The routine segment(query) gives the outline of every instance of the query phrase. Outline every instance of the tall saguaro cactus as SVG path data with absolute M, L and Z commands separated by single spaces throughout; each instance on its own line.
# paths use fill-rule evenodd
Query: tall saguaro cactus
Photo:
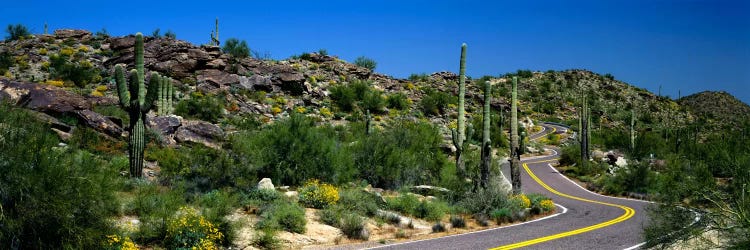
M 215 30 L 211 32 L 211 39 L 210 44 L 215 46 L 219 46 L 220 45 L 219 34 L 219 25 L 218 16 L 215 21 Z
M 492 151 L 491 146 L 490 132 L 491 118 L 490 108 L 491 96 L 491 84 L 488 80 L 485 84 L 484 97 L 483 118 L 482 139 L 481 162 L 480 172 L 481 176 L 480 183 L 481 187 L 486 189 L 488 187 L 489 179 L 489 175 L 491 164 L 491 155 Z
M 588 105 L 588 100 L 586 95 L 582 95 L 582 103 L 581 108 L 579 112 L 579 121 L 581 134 L 580 136 L 581 158 L 582 164 L 586 165 L 586 163 L 590 157 L 589 151 L 590 129 L 590 111 Z
M 518 101 L 517 94 L 517 85 L 518 79 L 515 75 L 512 79 L 511 113 L 511 118 L 510 122 L 511 128 L 511 146 L 510 151 L 511 157 L 510 161 L 511 165 L 511 175 L 512 189 L 514 194 L 519 194 L 521 191 L 520 166 L 520 160 L 521 150 L 519 145 L 518 122 L 517 105 Z
M 162 77 L 158 84 L 158 95 L 157 106 L 159 115 L 167 115 L 171 114 L 173 107 L 172 108 L 173 101 L 172 99 L 174 94 L 173 86 L 170 79 Z
M 141 178 L 142 174 L 145 139 L 144 135 L 145 129 L 144 121 L 147 113 L 152 107 L 157 96 L 161 83 L 168 80 L 164 77 L 159 76 L 156 72 L 152 72 L 149 82 L 148 89 L 146 91 L 144 72 L 144 61 L 143 36 L 140 32 L 136 34 L 135 49 L 135 69 L 130 70 L 129 83 L 125 79 L 124 67 L 121 63 L 115 66 L 115 76 L 120 104 L 129 114 L 130 119 L 129 130 L 129 151 L 130 173 L 131 178 Z
M 465 89 L 465 62 L 467 45 L 463 42 L 461 49 L 459 76 L 459 86 L 458 109 L 457 127 L 458 131 L 452 129 L 452 139 L 453 143 L 456 148 L 456 167 L 459 179 L 464 180 L 466 175 L 465 164 L 463 158 L 463 145 L 466 137 L 465 128 L 465 113 L 464 109 Z

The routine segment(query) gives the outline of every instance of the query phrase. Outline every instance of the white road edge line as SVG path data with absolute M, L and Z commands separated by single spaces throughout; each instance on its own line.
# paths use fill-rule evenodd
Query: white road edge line
M 558 213 L 533 220 L 520 223 L 488 229 L 477 231 L 453 235 L 430 239 L 425 239 L 398 243 L 383 245 L 375 247 L 367 248 L 365 249 L 375 249 L 395 246 L 409 244 L 426 241 L 433 240 L 449 238 L 453 237 L 462 236 L 479 233 L 490 231 L 503 229 L 522 225 L 549 219 L 568 212 L 567 208 L 559 204 L 554 205 L 560 207 L 563 211 Z
M 597 193 L 596 193 L 585 188 L 584 188 L 577 183 L 571 180 L 566 176 L 561 173 L 550 164 L 546 164 L 553 170 L 557 173 L 561 175 L 563 177 L 568 181 L 572 183 L 581 189 L 589 193 L 593 194 L 597 196 L 609 198 L 624 200 L 635 201 L 649 203 L 655 203 L 655 202 L 643 200 L 627 198 L 619 197 L 608 196 Z

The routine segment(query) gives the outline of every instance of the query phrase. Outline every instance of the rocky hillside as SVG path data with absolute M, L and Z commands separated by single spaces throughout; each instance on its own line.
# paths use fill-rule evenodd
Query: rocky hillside
M 310 53 L 284 60 L 260 60 L 252 58 L 235 58 L 213 46 L 197 46 L 179 39 L 146 37 L 145 42 L 145 66 L 147 71 L 155 71 L 171 77 L 176 88 L 177 113 L 184 117 L 162 117 L 151 121 L 153 128 L 167 137 L 167 142 L 192 141 L 219 148 L 221 137 L 243 126 L 241 121 L 248 118 L 267 123 L 296 112 L 316 117 L 322 122 L 338 124 L 362 119 L 365 109 L 373 110 L 376 125 L 398 118 L 419 119 L 437 124 L 449 139 L 448 129 L 456 115 L 455 108 L 458 76 L 450 72 L 441 72 L 428 75 L 414 75 L 408 79 L 399 79 L 376 73 L 332 56 Z M 15 103 L 41 112 L 50 120 L 72 116 L 111 138 L 123 136 L 122 121 L 128 119 L 123 112 L 117 112 L 116 88 L 111 78 L 113 66 L 122 62 L 132 69 L 134 36 L 112 37 L 81 30 L 56 30 L 53 35 L 38 35 L 20 40 L 0 44 L 0 69 L 5 78 L 0 83 L 0 99 L 9 99 Z M 490 82 L 494 84 L 492 106 L 498 115 L 509 111 L 509 76 L 520 76 L 521 115 L 532 119 L 557 121 L 574 124 L 582 95 L 588 95 L 595 127 L 623 127 L 629 121 L 631 109 L 635 112 L 643 129 L 686 124 L 694 121 L 694 115 L 681 108 L 678 103 L 614 79 L 611 75 L 601 75 L 585 70 L 567 70 L 542 72 L 520 71 L 500 77 L 485 77 L 467 81 L 467 113 L 470 121 L 481 116 L 479 107 L 482 102 L 481 83 Z M 695 99 L 714 98 L 702 94 L 681 99 L 680 103 L 691 106 L 690 110 L 703 111 L 692 107 Z M 180 110 L 181 102 L 183 107 L 206 109 L 215 104 L 218 112 L 207 111 L 208 115 L 193 114 L 191 108 Z M 346 96 L 348 86 L 355 92 L 353 107 L 341 102 Z M 716 111 L 718 115 L 748 112 L 727 107 Z M 355 84 L 365 82 L 366 89 L 357 92 Z M 64 122 L 52 121 L 65 131 Z M 375 94 L 362 96 L 361 91 Z
M 750 107 L 727 92 L 705 91 L 678 99 L 678 103 L 689 110 L 707 124 L 716 129 L 736 129 L 743 126 L 748 126 L 748 121 L 750 118 Z

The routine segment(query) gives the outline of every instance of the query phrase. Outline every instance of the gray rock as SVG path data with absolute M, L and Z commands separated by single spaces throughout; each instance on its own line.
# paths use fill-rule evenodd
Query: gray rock
M 51 114 L 61 114 L 77 110 L 90 109 L 91 105 L 86 99 L 81 96 L 50 85 L 43 85 L 32 83 L 15 82 L 8 79 L 0 79 L 0 100 L 7 100 L 12 102 L 19 106 Z
M 257 189 L 262 189 L 275 190 L 275 188 L 270 178 L 264 178 L 260 180 L 257 186 Z
M 226 66 L 227 65 L 225 61 L 221 59 L 215 59 L 206 63 L 206 65 L 208 68 L 217 69 L 224 69 Z
M 227 73 L 216 69 L 209 69 L 205 70 L 199 72 L 199 74 L 197 78 L 198 84 L 205 83 L 211 84 L 213 86 L 219 88 L 227 86 L 231 84 L 238 84 L 240 81 L 239 75 Z
M 203 121 L 183 121 L 182 125 L 177 130 L 174 137 L 177 142 L 186 142 L 199 143 L 209 147 L 220 149 L 220 142 L 224 137 L 224 131 L 216 125 Z
M 119 50 L 123 49 L 132 48 L 135 44 L 135 36 L 131 35 L 128 36 L 116 38 L 111 38 L 110 41 L 110 46 L 112 50 Z
M 273 92 L 273 84 L 270 77 L 261 76 L 256 74 L 251 76 L 239 76 L 240 81 L 239 82 L 240 86 L 246 89 L 251 90 L 258 91 L 260 90 L 268 92 Z
M 56 39 L 66 39 L 70 38 L 82 40 L 88 40 L 92 37 L 90 36 L 92 35 L 90 31 L 83 30 L 67 29 L 59 29 L 54 31 L 54 35 Z
M 202 62 L 206 62 L 212 59 L 208 52 L 205 51 L 201 49 L 188 49 L 188 53 L 187 53 L 189 57 L 198 61 Z
M 74 112 L 78 117 L 81 120 L 88 126 L 94 129 L 99 132 L 103 133 L 114 138 L 118 138 L 123 136 L 123 129 L 119 126 L 106 117 L 100 114 L 90 110 L 78 110 Z

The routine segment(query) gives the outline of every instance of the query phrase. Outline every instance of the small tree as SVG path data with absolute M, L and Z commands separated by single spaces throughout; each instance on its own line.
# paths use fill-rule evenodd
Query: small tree
M 355 65 L 357 66 L 366 68 L 372 71 L 376 68 L 377 63 L 372 59 L 368 58 L 364 56 L 359 56 L 361 57 L 356 58 L 354 62 Z
M 165 37 L 173 39 L 176 39 L 176 34 L 171 30 L 167 30 L 164 34 Z
M 6 36 L 6 41 L 12 41 L 17 40 L 23 37 L 31 35 L 28 29 L 28 28 L 21 24 L 18 24 L 14 25 L 8 25 L 6 31 L 8 34 L 8 36 Z
M 241 41 L 235 38 L 231 38 L 226 40 L 224 45 L 222 51 L 229 54 L 234 58 L 247 58 L 250 54 L 250 50 L 245 40 Z

